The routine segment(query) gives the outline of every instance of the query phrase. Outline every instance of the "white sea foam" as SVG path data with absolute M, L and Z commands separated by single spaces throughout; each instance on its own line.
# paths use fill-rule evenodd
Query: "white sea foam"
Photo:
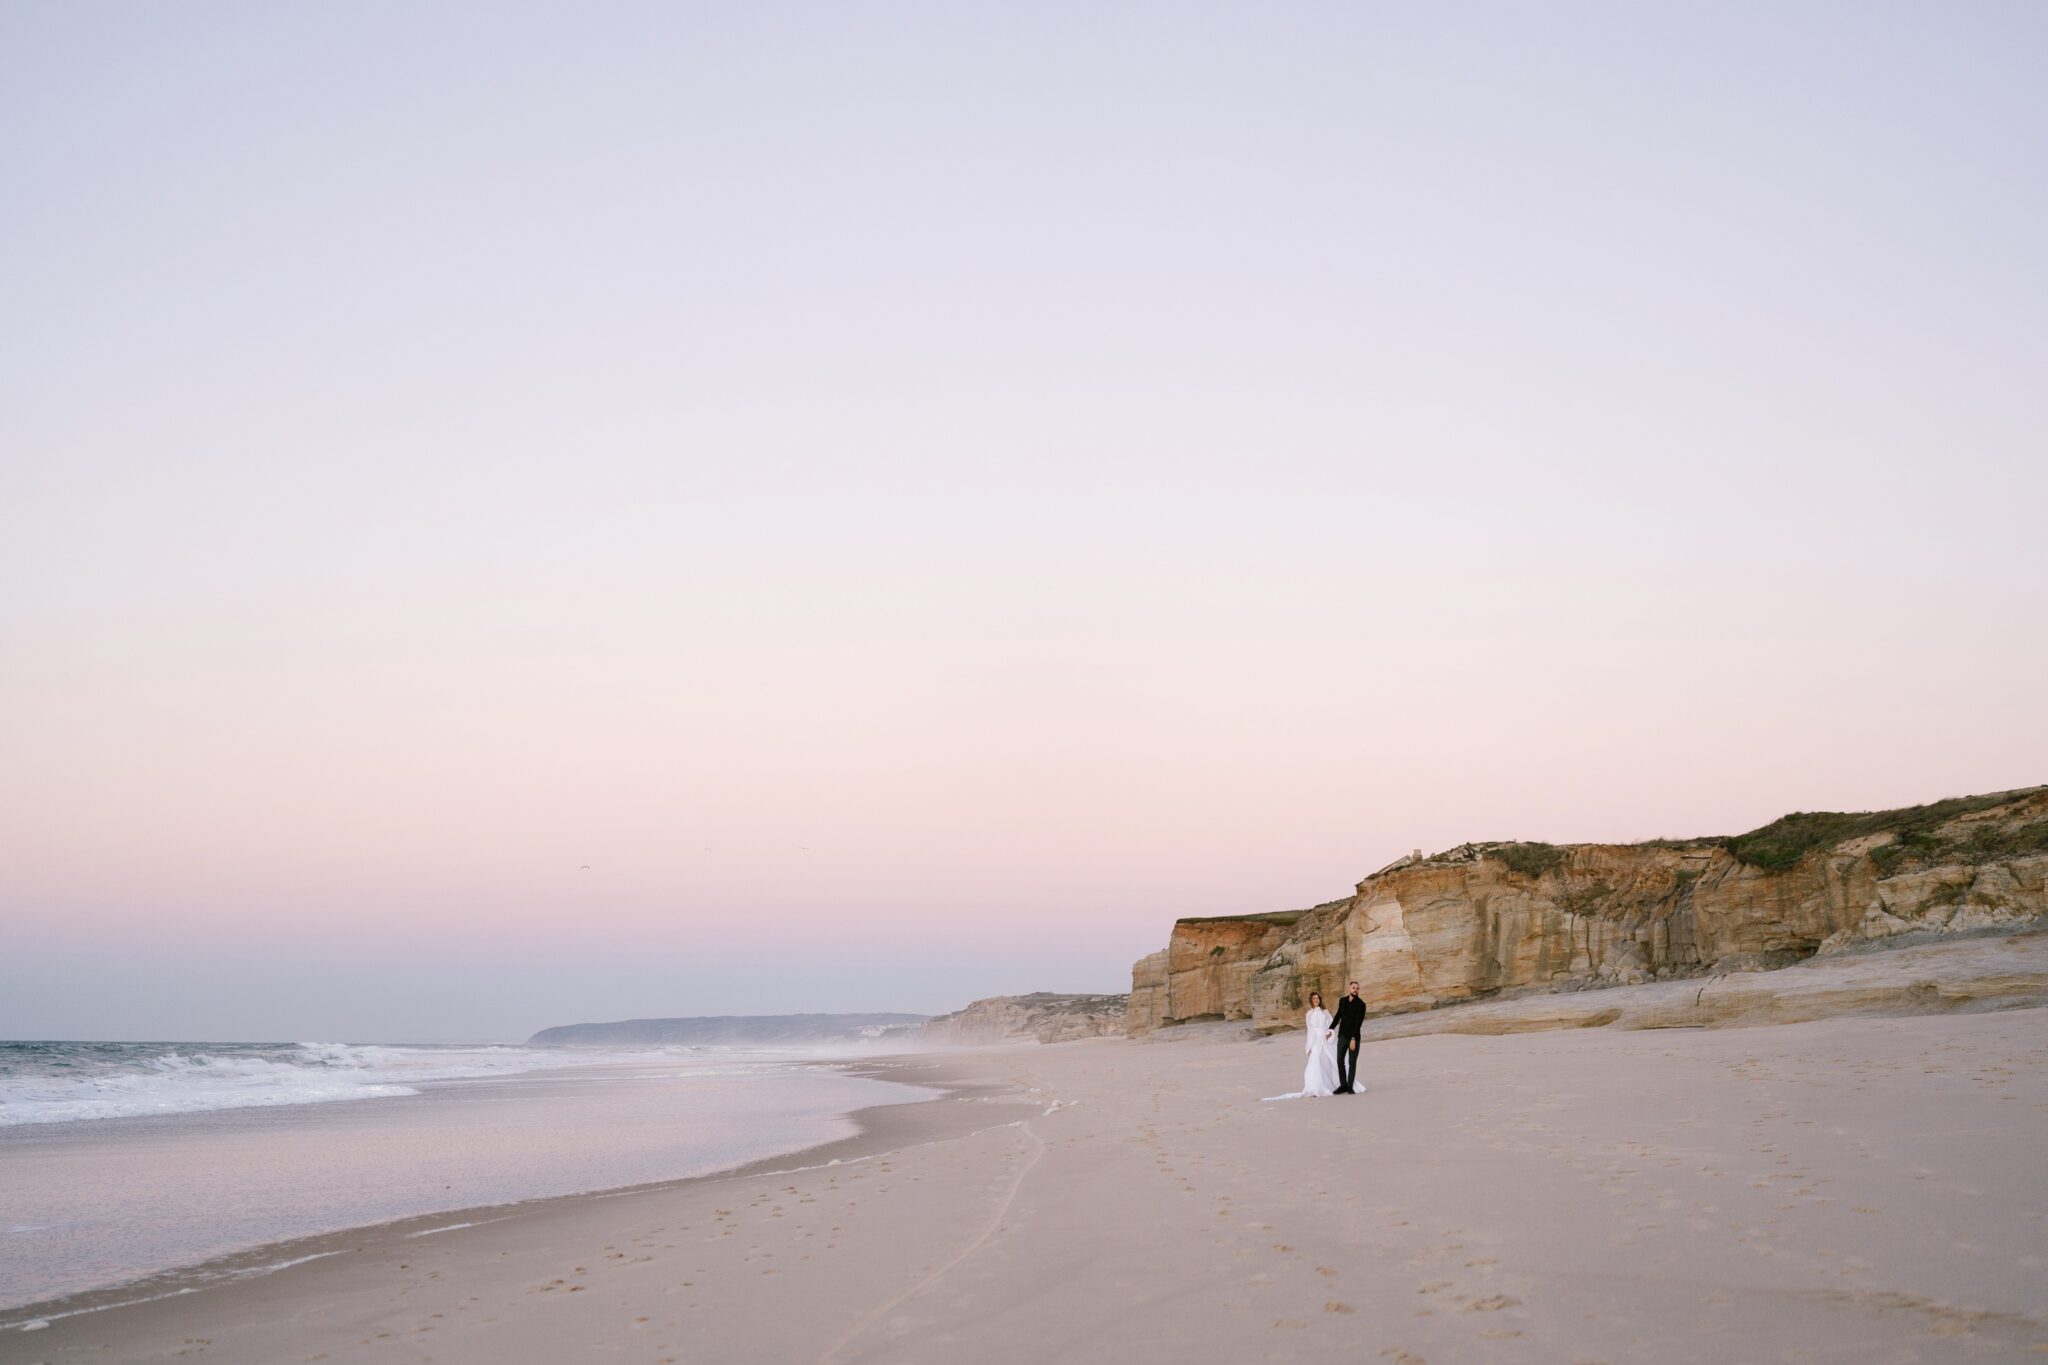
M 154 1302 L 199 1292 L 196 1286 L 186 1286 L 160 1294 L 108 1303 L 36 1317 L 13 1323 L 0 1322 L 0 1331 L 9 1327 L 22 1332 L 33 1332 L 47 1329 L 53 1322 L 90 1313 Z
M 52 1314 L 47 1314 L 12 1323 L 0 1322 L 0 1330 L 13 1329 L 24 1333 L 44 1330 L 56 1321 L 117 1308 L 128 1307 L 196 1293 L 202 1286 L 188 1285 L 169 1290 L 163 1293 L 93 1305 Z M 338 1251 L 326 1251 L 232 1271 L 219 1278 L 242 1279 L 262 1276 L 342 1253 Z
M 22 1340 L 6 1330 L 77 1306 L 52 1301 L 93 1290 L 115 1303 L 272 1268 L 322 1246 L 300 1240 L 400 1220 L 430 1243 L 457 1224 L 513 1215 L 528 1201 L 573 1193 L 629 1189 L 767 1160 L 851 1135 L 858 1107 L 923 1099 L 926 1091 L 759 1053 L 428 1047 L 345 1049 L 291 1044 L 0 1043 L 0 1085 L 14 1107 L 46 1105 L 39 1126 L 0 1131 L 0 1150 L 55 1154 L 60 1161 L 0 1161 L 0 1341 Z M 345 1105 L 299 1103 L 324 1086 L 344 1098 L 390 1087 L 419 1090 L 418 1096 Z M 41 1122 L 113 1110 L 173 1117 Z M 287 1106 L 189 1113 L 196 1103 Z
M 261 1266 L 252 1267 L 235 1272 L 235 1278 L 245 1278 L 273 1273 L 317 1260 L 336 1255 L 343 1254 L 339 1251 L 327 1251 L 291 1258 Z
M 0 1126 L 167 1115 L 242 1108 L 310 1104 L 416 1095 L 422 1083 L 478 1079 L 544 1070 L 675 1058 L 663 1053 L 570 1052 L 517 1047 L 419 1048 L 311 1042 L 261 1048 L 160 1051 L 137 1049 L 132 1056 L 58 1059 L 0 1074 Z

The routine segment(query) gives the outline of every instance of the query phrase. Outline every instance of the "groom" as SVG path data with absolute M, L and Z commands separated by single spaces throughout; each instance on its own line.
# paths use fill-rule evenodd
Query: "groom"
M 1338 1054 L 1339 1084 L 1334 1094 L 1356 1094 L 1354 1085 L 1357 1069 L 1357 1053 L 1362 1025 L 1366 1016 L 1366 1006 L 1359 993 L 1359 982 L 1350 981 L 1347 994 L 1339 1001 L 1334 1018 Z

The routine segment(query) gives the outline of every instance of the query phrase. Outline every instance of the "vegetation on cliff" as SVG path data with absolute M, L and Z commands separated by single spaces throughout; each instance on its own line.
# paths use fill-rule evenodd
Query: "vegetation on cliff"
M 1538 876 L 1558 866 L 1563 860 L 1563 851 L 1555 845 L 1538 842 L 1512 842 L 1488 846 L 1484 851 L 1506 863 L 1511 870 L 1526 876 Z
M 2048 820 L 2017 828 L 1989 822 L 1975 826 L 1966 835 L 1943 837 L 1940 828 L 1958 817 L 1989 811 L 2048 790 L 2046 786 L 1944 800 L 1906 808 L 1868 812 L 1793 812 L 1741 835 L 1642 840 L 1636 847 L 1671 849 L 1721 848 L 1746 865 L 1772 871 L 1788 870 L 1811 852 L 1835 847 L 1852 840 L 1890 833 L 1892 840 L 1873 849 L 1871 856 L 1883 876 L 1910 867 L 1945 863 L 1978 864 L 2048 851 Z M 1476 857 L 1496 858 L 1517 874 L 1536 878 L 1561 866 L 1566 850 L 1554 844 L 1530 841 L 1467 843 L 1422 861 L 1433 863 L 1469 861 Z
M 1809 852 L 1877 834 L 1892 834 L 1892 841 L 1873 850 L 1872 859 L 1886 876 L 1908 864 L 1946 862 L 1978 863 L 2029 852 L 2048 851 L 2048 820 L 2015 830 L 1989 824 L 1977 827 L 1968 837 L 1943 839 L 1938 828 L 1957 817 L 1990 810 L 2047 789 L 2039 787 L 1978 796 L 1954 798 L 1907 808 L 1873 812 L 1794 812 L 1748 833 L 1716 841 L 1743 863 L 1771 870 L 1789 869 Z

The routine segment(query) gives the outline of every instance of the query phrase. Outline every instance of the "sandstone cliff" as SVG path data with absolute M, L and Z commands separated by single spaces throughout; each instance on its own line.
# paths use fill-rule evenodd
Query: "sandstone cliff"
M 998 997 L 975 1001 L 960 1011 L 926 1021 L 921 1032 L 927 1042 L 954 1045 L 975 1045 L 1032 1039 L 1045 1044 L 1099 1036 L 1124 1036 L 1127 997 L 1119 995 L 1077 995 L 1040 992 L 1022 996 Z
M 1135 963 L 1127 1030 L 1134 1036 L 1198 1018 L 1247 1019 L 1267 1031 L 1295 1027 L 1311 989 L 1332 997 L 1357 978 L 1374 1014 L 1423 1010 L 1470 1000 L 1782 966 L 1865 942 L 1911 932 L 1945 934 L 2031 922 L 2048 912 L 2048 786 L 1886 812 L 1794 814 L 1743 836 L 1621 845 L 1467 844 L 1428 858 L 1412 857 L 1363 880 L 1352 897 L 1302 911 L 1178 921 L 1166 948 Z

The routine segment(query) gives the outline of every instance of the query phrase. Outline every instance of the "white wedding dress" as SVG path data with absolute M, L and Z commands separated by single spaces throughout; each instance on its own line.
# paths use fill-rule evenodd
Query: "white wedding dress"
M 1309 1009 L 1305 1018 L 1305 1045 L 1307 1057 L 1302 1090 L 1286 1095 L 1266 1097 L 1270 1099 L 1284 1099 L 1326 1096 L 1336 1093 L 1339 1077 L 1336 1041 L 1331 1034 L 1333 1015 L 1320 1007 Z

